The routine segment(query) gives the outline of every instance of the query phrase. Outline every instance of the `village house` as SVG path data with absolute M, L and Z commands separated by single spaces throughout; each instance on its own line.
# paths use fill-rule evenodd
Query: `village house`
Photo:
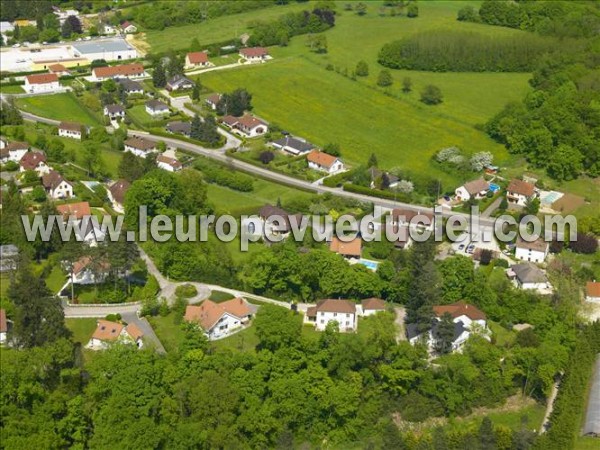
M 176 121 L 172 121 L 174 122 L 169 122 L 166 126 L 166 130 L 171 133 L 176 134 L 180 134 L 190 138 L 191 132 L 191 122 Z
M 489 183 L 483 179 L 480 179 L 472 181 L 466 183 L 455 190 L 455 197 L 457 201 L 461 202 L 470 200 L 472 198 L 477 200 L 478 199 L 484 198 L 489 190 Z
M 536 195 L 535 185 L 522 180 L 514 179 L 509 183 L 506 192 L 506 197 L 508 202 L 520 206 L 525 206 L 527 202 L 535 198 L 537 194 Z
M 265 62 L 269 57 L 269 53 L 267 49 L 262 47 L 251 47 L 249 48 L 242 48 L 239 52 L 239 56 L 245 60 L 250 63 Z
M 52 64 L 48 66 L 48 69 L 49 73 L 54 74 L 59 77 L 72 75 L 71 74 L 71 72 L 62 64 L 57 64 Z
M 166 88 L 169 91 L 176 91 L 180 90 L 193 89 L 194 85 L 195 85 L 194 81 L 193 81 L 188 78 L 184 76 L 179 74 L 171 78 L 167 81 Z
M 526 261 L 529 261 L 539 263 L 543 263 L 548 255 L 549 248 L 549 244 L 542 239 L 541 237 L 531 242 L 526 241 L 519 237 L 515 247 L 515 258 Z
M 74 9 L 69 9 L 63 10 L 56 6 L 52 7 L 53 12 L 57 17 L 58 18 L 61 25 L 63 24 L 66 19 L 70 16 L 73 16 L 78 17 L 79 15 L 79 11 Z
M 140 78 L 145 76 L 145 71 L 143 65 L 139 63 L 131 63 L 122 65 L 99 67 L 92 69 L 91 81 L 98 82 L 104 81 L 109 79 L 113 79 L 115 80 L 127 78 L 129 79 L 134 78 Z
M 46 74 L 37 74 L 29 75 L 25 76 L 25 83 L 23 89 L 28 93 L 37 93 L 58 91 L 60 87 L 59 80 L 58 76 L 53 73 L 48 73 Z
M 208 54 L 205 52 L 191 52 L 187 54 L 185 60 L 185 68 L 188 69 L 199 68 L 203 68 L 212 66 L 208 58 Z
M 3 163 L 10 161 L 16 162 L 18 163 L 29 150 L 30 147 L 28 143 L 24 142 L 10 142 L 3 147 L 0 151 L 0 158 Z
M 306 141 L 296 137 L 292 137 L 288 135 L 282 138 L 271 143 L 271 145 L 275 148 L 296 156 L 304 154 L 317 149 L 314 145 Z
M 72 122 L 61 122 L 58 127 L 58 135 L 62 137 L 66 137 L 81 140 L 82 138 L 84 128 L 81 124 Z
M 540 268 L 529 262 L 512 265 L 506 272 L 507 276 L 513 283 L 518 288 L 526 290 L 536 290 L 542 292 L 552 289 L 552 288 L 544 272 Z
M 169 114 L 169 106 L 163 102 L 158 100 L 153 99 L 146 102 L 145 105 L 145 109 L 148 114 L 152 116 L 160 116 L 165 114 Z
M 96 267 L 91 266 L 93 262 L 92 258 L 88 256 L 84 256 L 75 262 L 72 269 L 73 275 L 72 280 L 73 284 L 87 285 L 103 283 L 109 275 L 110 265 L 106 260 L 102 262 Z M 68 276 L 70 279 L 70 274 Z
M 157 156 L 157 164 L 158 168 L 172 172 L 176 172 L 182 170 L 183 166 L 176 158 L 169 157 L 162 154 Z
M 116 181 L 112 184 L 111 184 L 107 190 L 107 195 L 112 204 L 114 210 L 118 213 L 123 214 L 124 212 L 124 205 L 125 195 L 131 184 L 126 180 L 122 179 Z
M 124 118 L 125 116 L 125 108 L 120 105 L 115 104 L 111 105 L 108 105 L 104 107 L 104 115 L 109 117 L 110 120 L 114 120 L 118 118 Z
M 19 252 L 18 247 L 13 244 L 6 244 L 4 245 L 0 245 L 0 273 L 9 272 L 17 269 L 17 267 Z
M 435 218 L 433 213 L 428 211 L 399 208 L 394 208 L 391 213 L 391 222 L 392 226 L 397 227 L 408 226 L 414 229 L 425 230 L 433 230 L 435 225 Z
M 20 172 L 24 172 L 30 170 L 36 171 L 39 177 L 50 172 L 51 168 L 47 165 L 46 160 L 46 156 L 43 152 L 35 151 L 31 151 L 24 154 L 19 163 L 20 165 Z
M 118 83 L 128 95 L 135 94 L 144 94 L 144 89 L 141 83 L 137 81 L 126 78 L 122 78 L 117 80 Z
M 258 214 L 263 226 L 265 236 L 287 236 L 292 230 L 292 226 L 295 225 L 299 229 L 301 222 L 302 214 L 292 214 L 278 207 L 267 204 L 260 208 Z M 250 233 L 253 233 L 257 230 L 249 230 Z
M 86 346 L 86 348 L 94 350 L 103 350 L 117 343 L 121 344 L 134 345 L 138 348 L 143 348 L 143 333 L 138 326 L 132 323 L 125 326 L 124 324 L 101 319 L 97 321 L 97 326 L 90 340 Z
M 90 204 L 86 201 L 84 202 L 80 202 L 58 205 L 56 207 L 58 213 L 62 215 L 65 220 L 72 217 L 75 221 L 79 221 L 85 217 L 91 216 L 91 211 Z
M 406 324 L 406 332 L 409 342 L 413 345 L 419 343 L 423 343 L 428 346 L 430 352 L 434 352 L 438 346 L 440 337 L 439 330 L 439 325 L 443 316 L 446 314 L 450 315 L 454 324 L 454 334 L 452 338 L 451 347 L 451 351 L 460 351 L 462 347 L 472 334 L 477 334 L 490 341 L 490 333 L 487 327 L 487 318 L 485 314 L 475 306 L 460 301 L 452 304 L 433 306 L 434 316 L 430 329 L 424 332 L 420 332 L 417 324 L 412 323 Z
M 229 115 L 224 116 L 220 119 L 222 123 L 232 130 L 248 137 L 254 137 L 262 135 L 268 132 L 268 125 L 263 121 L 249 114 L 246 114 L 241 117 L 237 117 Z
M 149 153 L 158 151 L 157 150 L 156 142 L 147 140 L 143 138 L 137 137 L 133 137 L 124 141 L 124 151 L 128 151 L 139 157 L 145 158 Z
M 361 312 L 361 316 L 370 316 L 382 311 L 386 311 L 386 305 L 385 301 L 379 298 L 369 298 L 361 301 L 361 306 L 360 304 Z
M 600 282 L 592 281 L 588 281 L 586 284 L 586 290 L 585 301 L 593 303 L 600 303 Z
M 398 177 L 394 175 L 387 172 L 382 171 L 375 167 L 370 167 L 368 171 L 371 181 L 370 185 L 371 189 L 381 186 L 383 188 L 394 188 L 398 186 L 399 181 L 400 181 Z M 385 181 L 387 178 L 387 184 Z
M 120 26 L 121 29 L 123 33 L 128 34 L 136 33 L 137 31 L 137 27 L 133 23 L 129 21 L 124 21 Z
M 63 177 L 58 171 L 53 170 L 48 173 L 42 176 L 42 184 L 48 195 L 53 199 L 65 199 L 73 197 L 73 184 L 63 178 Z
M 205 100 L 205 102 L 213 111 L 217 109 L 217 106 L 221 98 L 221 94 L 216 93 L 208 96 Z
M 254 307 L 241 298 L 236 298 L 220 303 L 216 303 L 208 299 L 203 301 L 199 306 L 188 305 L 185 313 L 184 320 L 191 323 L 195 323 L 199 325 L 207 336 L 209 340 L 215 340 L 226 336 L 240 329 L 249 322 L 255 311 Z
M 362 241 L 360 237 L 356 237 L 349 242 L 345 242 L 336 237 L 332 237 L 329 247 L 330 250 L 341 255 L 345 258 L 350 259 L 360 259 L 362 246 Z
M 8 329 L 9 322 L 6 315 L 6 311 L 4 309 L 0 309 L 0 345 L 4 345 L 7 341 Z
M 317 150 L 313 150 L 307 154 L 308 168 L 320 171 L 325 172 L 331 175 L 345 170 L 345 167 L 343 163 L 339 158 Z
M 79 227 L 75 228 L 75 234 L 78 241 L 86 244 L 91 247 L 97 247 L 99 242 L 104 242 L 106 238 L 107 229 L 102 223 L 102 219 L 97 219 L 94 215 L 80 221 Z
M 103 23 L 99 25 L 99 27 L 100 33 L 106 35 L 113 35 L 117 33 L 118 31 L 116 27 L 109 23 Z
M 337 322 L 340 332 L 354 332 L 357 328 L 357 311 L 356 304 L 350 300 L 336 299 L 327 299 L 319 301 L 315 306 L 308 307 L 306 314 L 304 319 L 305 323 L 314 323 L 316 331 L 324 331 L 330 322 Z

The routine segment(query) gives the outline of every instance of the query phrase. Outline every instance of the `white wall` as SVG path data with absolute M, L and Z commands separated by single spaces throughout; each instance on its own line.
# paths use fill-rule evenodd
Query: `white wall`
M 62 181 L 55 189 L 50 192 L 51 197 L 55 199 L 68 198 L 72 197 L 73 195 L 73 187 L 68 183 L 66 181 Z
M 78 132 L 59 128 L 58 132 L 59 136 L 77 139 L 81 140 L 81 132 Z
M 29 84 L 27 78 L 25 78 L 25 83 L 24 88 L 27 92 L 31 93 L 50 92 L 58 90 L 60 87 L 59 81 L 49 83 L 37 84 Z
M 540 251 L 517 247 L 515 251 L 515 257 L 521 260 L 535 262 L 540 263 L 544 262 L 546 256 L 546 252 L 540 252 Z
M 225 313 L 217 323 L 210 329 L 208 333 L 209 339 L 216 339 L 224 336 L 231 333 L 234 330 L 242 326 L 242 320 L 238 318 L 227 313 Z
M 337 321 L 339 325 L 339 331 L 352 331 L 356 329 L 356 318 L 355 314 L 347 313 L 338 313 L 318 311 L 317 313 L 316 322 L 315 326 L 317 330 L 322 331 L 326 329 L 327 325 L 330 321 Z

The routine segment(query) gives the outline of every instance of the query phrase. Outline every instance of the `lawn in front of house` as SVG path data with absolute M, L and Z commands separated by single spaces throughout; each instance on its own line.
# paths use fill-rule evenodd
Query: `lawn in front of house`
M 65 323 L 67 327 L 73 334 L 73 341 L 78 342 L 85 346 L 90 339 L 97 325 L 97 318 L 66 318 Z
M 17 106 L 24 111 L 43 117 L 63 121 L 70 121 L 92 126 L 96 126 L 101 125 L 99 118 L 93 114 L 86 108 L 82 106 L 72 93 L 62 93 L 58 94 L 20 98 L 15 99 Z
M 259 342 L 258 338 L 256 335 L 254 326 L 251 323 L 248 327 L 225 338 L 210 342 L 210 347 L 217 351 L 229 349 L 244 352 L 254 352 Z
M 184 339 L 184 332 L 180 324 L 175 324 L 175 316 L 172 312 L 165 316 L 158 316 L 148 317 L 149 322 L 153 328 L 156 334 L 168 353 L 178 351 Z

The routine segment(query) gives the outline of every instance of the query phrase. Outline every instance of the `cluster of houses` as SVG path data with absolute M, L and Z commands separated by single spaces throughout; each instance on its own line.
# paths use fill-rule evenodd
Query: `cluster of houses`
M 495 193 L 500 189 L 497 185 L 490 183 L 482 178 L 470 181 L 458 187 L 455 191 L 455 202 L 464 202 L 472 199 L 479 200 L 486 197 L 489 192 Z M 534 184 L 524 180 L 512 179 L 506 189 L 506 198 L 509 204 L 517 206 L 524 206 L 530 201 L 539 196 L 539 191 Z

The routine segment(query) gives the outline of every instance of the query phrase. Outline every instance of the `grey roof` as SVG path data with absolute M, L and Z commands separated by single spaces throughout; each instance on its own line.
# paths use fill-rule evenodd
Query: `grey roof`
M 170 108 L 165 103 L 158 100 L 150 100 L 145 103 L 146 108 L 147 107 L 148 107 L 153 110 L 167 110 Z
M 167 130 L 173 133 L 180 133 L 185 135 L 189 135 L 191 132 L 191 123 L 189 122 L 177 121 L 172 121 L 174 122 L 169 122 L 166 126 Z
M 169 79 L 167 83 L 167 84 L 171 86 L 183 84 L 187 83 L 191 84 L 195 83 L 190 79 L 182 75 L 175 75 L 175 76 Z
M 115 104 L 113 105 L 108 105 L 105 107 L 108 112 L 112 114 L 117 113 L 123 112 L 125 111 L 124 107 L 120 105 Z
M 273 145 L 280 148 L 287 147 L 293 148 L 300 153 L 308 152 L 316 147 L 309 142 L 293 137 L 284 137 L 284 138 L 274 141 Z
M 0 272 L 4 272 L 16 269 L 16 258 L 18 254 L 18 248 L 14 244 L 0 245 Z
M 406 333 L 407 337 L 409 340 L 420 335 L 422 333 L 419 333 L 418 329 L 418 325 L 414 323 L 410 323 L 405 325 Z
M 521 283 L 545 283 L 548 281 L 546 276 L 543 271 L 536 266 L 532 262 L 522 263 L 511 266 L 511 269 L 515 274 L 518 279 Z
M 107 52 L 121 51 L 134 50 L 124 39 L 110 39 L 108 40 L 98 40 L 87 42 L 81 42 L 73 43 L 72 47 L 82 55 L 89 54 Z
M 589 393 L 587 412 L 583 428 L 583 435 L 600 436 L 600 352 L 597 356 L 595 365 L 593 378 Z
M 385 172 L 382 171 L 375 167 L 372 167 L 368 169 L 368 171 L 372 180 L 374 180 L 379 177 L 383 176 L 384 173 L 388 176 L 388 179 L 390 183 L 395 183 L 399 181 L 398 177 L 388 172 Z
M 122 78 L 117 80 L 118 83 L 123 87 L 126 92 L 137 91 L 144 91 L 143 86 L 138 82 L 134 80 L 131 80 L 127 78 Z

